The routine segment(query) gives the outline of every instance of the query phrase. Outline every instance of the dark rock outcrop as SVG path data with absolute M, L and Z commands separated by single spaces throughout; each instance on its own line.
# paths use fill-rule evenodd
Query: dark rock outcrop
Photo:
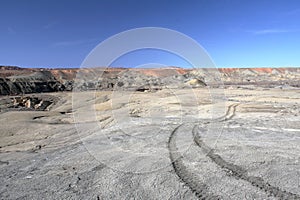
M 38 72 L 35 72 L 29 75 L 9 76 L 11 77 L 4 78 L 0 78 L 0 94 L 3 95 L 19 94 L 32 93 L 49 92 L 64 91 L 66 87 L 63 84 L 56 80 L 54 76 L 48 71 L 42 71 Z

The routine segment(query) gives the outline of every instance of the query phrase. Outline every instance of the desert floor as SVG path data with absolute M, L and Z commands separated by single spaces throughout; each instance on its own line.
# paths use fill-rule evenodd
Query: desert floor
M 0 199 L 209 199 L 300 199 L 300 91 L 295 89 L 234 88 L 222 89 L 199 88 L 195 89 L 165 89 L 147 92 L 131 91 L 111 91 L 35 94 L 37 96 L 50 95 L 57 99 L 49 111 L 1 109 L 0 116 Z M 2 96 L 0 100 L 3 105 L 13 97 Z

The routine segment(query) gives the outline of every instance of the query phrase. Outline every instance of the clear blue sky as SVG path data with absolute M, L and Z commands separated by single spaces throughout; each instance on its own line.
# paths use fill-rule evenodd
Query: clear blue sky
M 0 0 L 0 65 L 14 65 L 26 67 L 74 67 L 79 66 L 87 54 L 99 43 L 109 37 L 122 31 L 139 27 L 164 27 L 179 31 L 195 39 L 207 50 L 218 67 L 265 67 L 300 66 L 300 0 L 201 0 L 191 1 L 141 0 L 60 0 Z M 168 55 L 158 56 L 156 51 L 146 56 L 139 52 L 134 56 L 116 61 L 115 65 L 128 67 L 149 62 L 156 62 L 171 65 L 185 65 Z

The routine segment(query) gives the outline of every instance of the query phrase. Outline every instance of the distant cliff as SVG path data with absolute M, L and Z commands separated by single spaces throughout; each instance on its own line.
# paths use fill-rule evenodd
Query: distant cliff
M 172 67 L 168 68 L 154 69 L 137 69 L 115 68 L 86 68 L 82 69 L 74 68 L 71 69 L 67 68 L 54 69 L 38 68 L 25 68 L 6 66 L 0 66 L 0 95 L 7 95 L 31 93 L 50 92 L 67 91 L 71 91 L 76 83 L 76 87 L 85 90 L 93 89 L 104 90 L 123 89 L 121 90 L 132 89 L 142 89 L 161 88 L 165 86 L 173 88 L 196 87 L 202 87 L 207 85 L 219 87 L 213 83 L 219 84 L 220 82 L 225 85 L 258 85 L 264 87 L 286 86 L 293 87 L 300 87 L 300 68 L 219 68 L 218 70 L 206 69 L 185 69 Z M 222 79 L 215 82 L 213 73 L 219 72 L 218 76 Z M 76 81 L 76 77 L 80 79 Z

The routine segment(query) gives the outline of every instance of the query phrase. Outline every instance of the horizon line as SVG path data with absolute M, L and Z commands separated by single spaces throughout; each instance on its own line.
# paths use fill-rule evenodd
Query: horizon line
M 132 67 L 112 66 L 90 66 L 86 67 L 78 66 L 80 67 L 75 66 L 69 67 L 49 67 L 33 66 L 29 67 L 27 66 L 7 65 L 0 65 L 0 67 L 23 68 L 21 69 L 71 69 L 90 68 L 105 68 L 124 69 L 171 69 L 175 68 L 184 69 L 206 69 L 213 68 L 222 69 L 226 68 L 231 69 L 229 68 L 236 69 L 242 68 L 240 69 L 247 68 L 275 68 L 273 69 L 280 68 L 300 68 L 300 66 L 257 66 L 235 66 L 229 67 L 225 66 L 205 67 L 186 67 L 172 66 L 172 65 L 164 67 L 155 68 L 142 68 Z

